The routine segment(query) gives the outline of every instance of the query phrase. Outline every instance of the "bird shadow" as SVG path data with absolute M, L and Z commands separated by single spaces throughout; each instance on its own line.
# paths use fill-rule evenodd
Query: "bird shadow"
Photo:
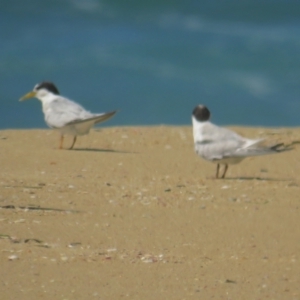
M 294 179 L 290 178 L 279 178 L 263 177 L 255 176 L 257 177 L 248 176 L 243 176 L 241 177 L 233 177 L 219 178 L 217 179 L 228 180 L 245 180 L 252 181 L 250 180 L 265 181 L 291 181 Z
M 127 154 L 125 153 L 130 154 L 137 153 L 139 152 L 126 151 L 118 150 L 108 149 L 92 148 L 74 148 L 70 151 L 74 151 L 89 152 L 94 152 L 111 153 L 120 153 Z

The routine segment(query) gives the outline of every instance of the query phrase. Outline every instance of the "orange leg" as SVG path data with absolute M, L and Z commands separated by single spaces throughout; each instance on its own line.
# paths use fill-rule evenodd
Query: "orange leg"
M 63 149 L 63 146 L 64 136 L 62 135 L 61 134 L 60 141 L 59 149 Z
M 72 145 L 71 146 L 69 149 L 69 150 L 73 149 L 74 146 L 77 138 L 77 136 L 74 136 Z

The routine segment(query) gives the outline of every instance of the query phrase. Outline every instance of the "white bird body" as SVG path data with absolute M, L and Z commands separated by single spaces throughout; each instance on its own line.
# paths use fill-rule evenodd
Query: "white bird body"
M 62 148 L 63 138 L 64 135 L 70 135 L 74 137 L 73 145 L 71 146 L 71 150 L 75 143 L 77 135 L 83 135 L 88 134 L 91 128 L 97 123 L 99 123 L 109 119 L 117 112 L 115 111 L 104 113 L 95 114 L 85 110 L 82 106 L 75 102 L 59 95 L 57 88 L 51 82 L 43 82 L 43 83 L 36 85 L 33 91 L 24 96 L 19 100 L 23 100 L 34 97 L 38 98 L 41 102 L 46 124 L 51 128 L 58 130 L 61 134 L 61 139 L 60 148 Z
M 105 113 L 99 114 L 94 114 L 86 110 L 80 105 L 66 98 L 50 94 L 41 99 L 43 112 L 45 117 L 45 121 L 50 128 L 57 129 L 63 134 L 66 134 L 74 136 L 87 134 L 92 127 L 103 119 L 106 114 Z
M 194 109 L 192 117 L 194 145 L 196 153 L 204 159 L 217 164 L 217 173 L 216 177 L 218 177 L 219 169 L 219 164 L 225 164 L 225 169 L 222 178 L 224 178 L 229 164 L 236 164 L 240 162 L 244 159 L 250 156 L 254 156 L 270 154 L 280 152 L 285 150 L 280 150 L 277 148 L 283 145 L 281 144 L 274 145 L 270 147 L 264 145 L 265 139 L 251 139 L 245 138 L 230 130 L 213 124 L 209 121 L 210 113 L 205 106 L 199 105 Z
M 223 163 L 234 164 L 238 163 L 249 156 L 267 154 L 273 151 L 268 148 L 256 148 L 265 139 L 258 139 L 254 140 L 245 138 L 228 129 L 217 126 L 208 121 L 204 122 L 197 122 L 193 116 L 193 132 L 195 148 L 196 153 L 205 159 L 211 161 L 218 163 L 222 162 Z

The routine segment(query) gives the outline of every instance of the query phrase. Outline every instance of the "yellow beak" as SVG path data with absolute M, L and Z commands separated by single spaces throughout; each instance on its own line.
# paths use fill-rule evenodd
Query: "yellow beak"
M 34 98 L 36 96 L 36 92 L 34 91 L 32 91 L 28 93 L 23 96 L 18 100 L 21 101 L 31 98 Z

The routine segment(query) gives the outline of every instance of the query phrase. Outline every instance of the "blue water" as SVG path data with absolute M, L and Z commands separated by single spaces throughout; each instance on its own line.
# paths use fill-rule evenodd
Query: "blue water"
M 179 125 L 189 125 L 191 112 L 195 105 L 202 103 L 210 108 L 214 122 L 225 125 L 300 126 L 300 0 L 181 0 L 117 0 L 16 0 L 10 1 L 0 0 L 0 128 L 46 128 L 39 101 L 34 99 L 21 103 L 17 100 L 42 80 L 51 80 L 56 84 L 62 94 L 82 104 L 87 109 L 97 113 L 119 108 L 120 112 L 105 126 L 170 124 Z

